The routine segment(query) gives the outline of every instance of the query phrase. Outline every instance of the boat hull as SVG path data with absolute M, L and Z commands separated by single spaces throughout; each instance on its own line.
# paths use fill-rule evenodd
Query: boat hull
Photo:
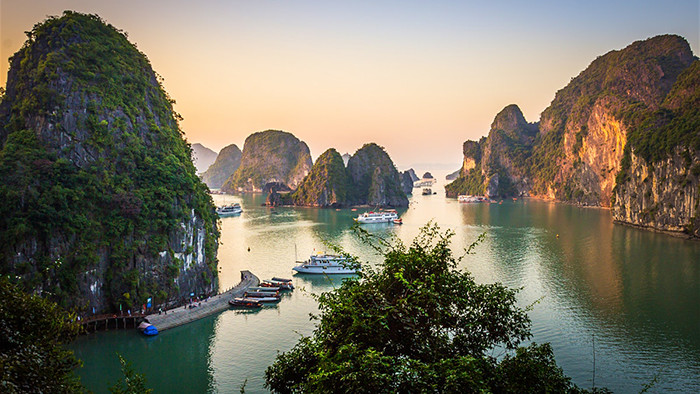
M 292 268 L 298 273 L 307 274 L 355 274 L 356 270 L 350 268 L 344 267 L 328 267 L 312 266 L 307 266 L 301 265 Z

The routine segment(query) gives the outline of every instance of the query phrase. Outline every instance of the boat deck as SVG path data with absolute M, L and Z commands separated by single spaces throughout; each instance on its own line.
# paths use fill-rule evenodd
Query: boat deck
M 221 312 L 229 308 L 228 302 L 234 297 L 240 297 L 246 292 L 248 288 L 258 286 L 260 282 L 259 278 L 250 272 L 251 271 L 241 271 L 241 282 L 231 289 L 223 293 L 197 303 L 198 306 L 193 308 L 186 307 L 179 307 L 165 311 L 161 314 L 153 314 L 146 316 L 146 321 L 155 326 L 159 332 L 189 323 L 196 320 Z

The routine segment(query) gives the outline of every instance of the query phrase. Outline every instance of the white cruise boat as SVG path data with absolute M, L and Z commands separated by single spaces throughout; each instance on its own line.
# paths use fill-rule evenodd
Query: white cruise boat
M 486 197 L 482 196 L 463 195 L 459 195 L 458 198 L 458 202 L 463 203 L 478 203 L 487 202 L 488 200 Z
M 335 255 L 330 255 L 321 252 L 310 256 L 310 259 L 294 267 L 293 270 L 299 273 L 308 274 L 355 274 L 357 270 L 345 264 L 349 264 L 346 257 Z
M 371 212 L 366 212 L 358 216 L 355 220 L 356 221 L 361 224 L 380 223 L 388 223 L 392 222 L 396 219 L 398 219 L 398 213 L 394 210 L 385 210 L 387 211 Z
M 216 209 L 217 214 L 222 217 L 226 216 L 230 216 L 237 215 L 241 213 L 242 213 L 242 209 L 239 203 L 233 203 L 235 204 L 221 206 Z

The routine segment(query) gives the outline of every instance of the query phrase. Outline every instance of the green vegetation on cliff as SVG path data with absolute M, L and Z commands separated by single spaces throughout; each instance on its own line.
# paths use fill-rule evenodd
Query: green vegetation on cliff
M 297 190 L 293 193 L 292 198 L 295 205 L 310 206 L 319 206 L 323 207 L 344 205 L 347 204 L 348 198 L 350 191 L 350 180 L 341 155 L 335 149 L 330 148 L 319 157 L 309 173 L 304 179 Z
M 466 175 L 461 175 L 451 183 L 446 185 L 445 188 L 447 197 L 451 197 L 455 198 L 459 195 L 484 195 L 486 191 L 485 188 L 485 179 L 482 173 L 481 164 L 478 164 L 477 166 L 468 171 Z
M 206 183 L 210 188 L 214 189 L 221 188 L 225 181 L 237 170 L 240 165 L 242 152 L 235 144 L 231 144 L 220 151 L 214 162 L 202 175 L 202 181 Z
M 240 165 L 236 171 L 222 186 L 222 190 L 229 192 L 250 191 L 260 192 L 267 183 L 276 182 L 284 184 L 291 189 L 295 189 L 311 168 L 312 162 L 308 146 L 290 133 L 276 130 L 267 130 L 250 134 L 244 144 Z
M 382 206 L 403 207 L 408 206 L 408 200 L 401 186 L 401 180 L 392 160 L 382 147 L 374 143 L 367 143 L 350 158 L 347 168 L 353 185 L 353 189 L 350 198 L 354 205 L 365 204 Z
M 190 148 L 183 138 L 171 100 L 161 86 L 146 57 L 128 41 L 125 34 L 95 16 L 66 11 L 61 18 L 51 17 L 28 32 L 28 42 L 12 57 L 5 98 L 0 106 L 0 219 L 0 272 L 18 276 L 27 288 L 42 291 L 65 306 L 84 309 L 115 310 L 122 304 L 126 307 L 139 306 L 150 296 L 156 304 L 177 297 L 180 291 L 203 291 L 216 276 L 217 220 L 207 188 L 195 175 Z M 183 223 L 202 230 L 203 238 L 199 257 L 207 264 L 192 271 L 192 289 L 180 289 L 174 281 L 186 269 L 173 253 L 184 252 Z

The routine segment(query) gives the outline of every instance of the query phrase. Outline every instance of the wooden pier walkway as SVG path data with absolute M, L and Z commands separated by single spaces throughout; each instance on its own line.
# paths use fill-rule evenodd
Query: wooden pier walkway
M 246 270 L 241 272 L 241 282 L 233 288 L 221 294 L 212 297 L 205 301 L 197 302 L 195 308 L 184 307 L 180 307 L 168 310 L 160 314 L 152 314 L 145 317 L 145 320 L 156 327 L 159 332 L 188 323 L 225 310 L 229 308 L 228 302 L 234 297 L 241 297 L 246 290 L 250 287 L 258 286 L 260 282 L 258 277 Z

